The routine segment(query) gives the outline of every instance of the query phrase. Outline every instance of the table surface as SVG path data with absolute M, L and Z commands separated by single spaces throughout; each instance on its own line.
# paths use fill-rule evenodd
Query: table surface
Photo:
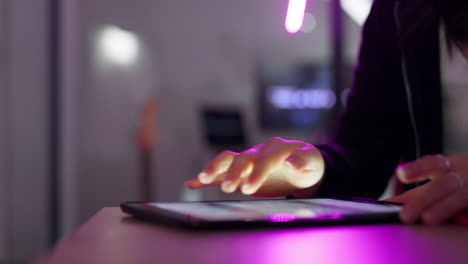
M 468 263 L 468 227 L 449 225 L 433 227 L 425 226 L 407 226 L 398 224 L 300 228 L 240 231 L 192 232 L 138 221 L 123 214 L 119 208 L 104 208 L 70 236 L 61 242 L 45 256 L 38 260 L 37 263 L 64 264 L 84 263 L 88 264 L 103 263 L 137 263 L 141 264 L 154 263 L 279 263 Z

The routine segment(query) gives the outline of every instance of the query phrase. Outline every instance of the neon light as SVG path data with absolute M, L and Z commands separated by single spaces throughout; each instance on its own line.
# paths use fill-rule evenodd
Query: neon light
M 340 0 L 340 3 L 344 11 L 359 25 L 363 25 L 368 16 L 370 12 L 373 0 Z
M 295 33 L 299 31 L 302 26 L 306 5 L 307 0 L 290 0 L 289 3 L 285 22 L 285 26 L 286 30 L 290 33 Z

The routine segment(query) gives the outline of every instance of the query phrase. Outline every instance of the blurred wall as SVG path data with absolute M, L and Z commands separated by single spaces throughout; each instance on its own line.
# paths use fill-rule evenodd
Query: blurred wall
M 6 62 L 8 53 L 6 49 L 7 36 L 7 29 L 6 24 L 8 19 L 5 0 L 0 0 L 0 62 L 5 62 L 0 64 L 0 147 L 0 184 L 1 188 L 0 193 L 0 212 L 6 212 L 10 203 L 9 200 L 8 191 L 10 187 L 10 178 L 7 176 L 10 170 L 9 165 L 10 156 L 8 150 L 9 134 L 7 128 L 9 117 L 9 89 L 7 79 L 7 70 L 8 68 Z M 8 214 L 4 213 L 0 213 L 0 263 L 6 263 L 9 258 L 8 253 L 8 246 L 10 235 L 7 233 L 9 228 Z
M 76 156 L 72 157 L 76 162 L 73 196 L 65 207 L 73 208 L 73 216 L 66 224 L 68 230 L 87 219 L 104 206 L 117 206 L 120 201 L 138 199 L 139 159 L 135 144 L 135 137 L 139 114 L 143 103 L 154 94 L 161 106 L 157 122 L 159 137 L 154 160 L 155 173 L 154 200 L 163 201 L 175 201 L 181 199 L 182 185 L 185 180 L 196 175 L 203 165 L 214 153 L 209 152 L 203 144 L 198 112 L 200 106 L 205 104 L 238 107 L 244 112 L 250 140 L 253 145 L 270 137 L 279 135 L 289 138 L 309 140 L 310 136 L 300 132 L 279 133 L 274 131 L 267 133 L 259 131 L 257 121 L 255 72 L 262 63 L 286 64 L 303 61 L 325 62 L 329 61 L 329 2 L 324 0 L 311 1 L 309 11 L 316 17 L 317 25 L 313 33 L 290 35 L 284 30 L 284 17 L 288 1 L 280 0 L 201 0 L 197 1 L 169 0 L 139 0 L 130 2 L 122 0 L 84 0 L 75 2 L 78 20 L 72 22 L 77 33 L 75 49 L 70 50 L 78 55 L 70 62 L 76 70 L 74 81 L 76 97 L 75 134 Z M 133 32 L 139 37 L 142 47 L 139 60 L 131 68 L 103 65 L 96 54 L 97 33 L 103 26 L 111 24 Z M 346 56 L 353 60 L 359 40 L 359 28 L 346 18 L 346 30 L 353 32 L 346 45 Z
M 69 78 L 74 81 L 69 83 L 74 90 L 67 89 L 74 95 L 73 107 L 66 118 L 74 120 L 76 124 L 70 124 L 76 131 L 68 138 L 76 142 L 71 149 L 76 153 L 63 153 L 75 162 L 75 171 L 67 171 L 75 178 L 67 180 L 73 184 L 73 189 L 63 195 L 74 195 L 66 199 L 70 204 L 64 204 L 64 210 L 68 210 L 72 217 L 64 216 L 69 221 L 64 223 L 64 230 L 68 232 L 106 206 L 117 206 L 122 200 L 136 200 L 140 199 L 137 184 L 139 168 L 136 138 L 138 120 L 144 103 L 154 94 L 157 87 L 157 72 L 154 65 L 154 51 L 147 47 L 146 34 L 140 34 L 140 30 L 152 30 L 147 26 L 154 24 L 151 7 L 146 1 L 129 2 L 125 1 L 74 1 L 76 20 L 68 22 L 74 25 L 68 25 L 78 36 L 71 36 L 76 42 L 69 42 L 69 51 L 77 54 L 64 63 L 73 69 Z M 114 65 L 106 61 L 98 49 L 102 30 L 112 24 L 124 30 L 131 30 L 139 35 L 139 51 L 138 60 L 131 65 Z
M 29 261 L 40 254 L 47 248 L 48 230 L 48 209 L 48 161 L 48 116 L 49 112 L 48 99 L 48 1 L 2 0 L 0 7 L 2 25 L 0 25 L 1 68 L 0 91 L 0 141 L 1 145 L 0 156 L 0 183 L 2 190 L 0 196 L 1 202 L 0 241 L 0 259 L 8 263 L 21 263 Z

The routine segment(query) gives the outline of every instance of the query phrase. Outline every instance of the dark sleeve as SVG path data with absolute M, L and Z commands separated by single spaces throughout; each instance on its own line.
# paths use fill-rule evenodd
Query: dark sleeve
M 398 50 L 396 29 L 393 14 L 393 0 L 376 0 L 363 29 L 361 46 L 358 65 L 355 70 L 353 87 L 349 95 L 345 111 L 341 115 L 334 139 L 330 144 L 317 146 L 325 158 L 326 168 L 324 179 L 319 192 L 319 196 L 334 195 L 345 195 L 377 198 L 383 191 L 389 179 L 392 175 L 406 145 L 409 125 L 405 91 L 401 75 L 400 55 Z

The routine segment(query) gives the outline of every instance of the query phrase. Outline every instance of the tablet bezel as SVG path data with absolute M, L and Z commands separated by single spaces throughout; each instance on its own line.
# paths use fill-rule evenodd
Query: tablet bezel
M 190 216 L 166 209 L 156 207 L 147 202 L 136 201 L 134 202 L 127 201 L 121 203 L 120 207 L 123 212 L 143 221 L 157 223 L 172 226 L 187 228 L 196 230 L 219 229 L 237 229 L 260 228 L 291 227 L 319 226 L 340 225 L 372 224 L 383 223 L 400 223 L 398 212 L 377 212 L 355 215 L 346 215 L 340 218 L 330 218 L 318 219 L 314 218 L 308 219 L 297 219 L 285 222 L 276 222 L 265 219 L 252 220 L 248 221 L 242 220 L 218 220 L 214 221 Z M 333 197 L 322 197 L 322 198 L 351 201 L 356 202 L 377 204 L 385 206 L 400 206 L 403 204 L 356 197 L 341 197 L 335 196 Z M 274 201 L 280 199 L 267 199 L 267 201 Z M 203 202 L 221 202 L 219 201 L 200 201 Z M 225 202 L 239 202 L 237 201 L 222 201 Z M 201 203 L 199 202 L 185 202 L 188 203 Z M 252 200 L 254 202 L 259 200 Z

